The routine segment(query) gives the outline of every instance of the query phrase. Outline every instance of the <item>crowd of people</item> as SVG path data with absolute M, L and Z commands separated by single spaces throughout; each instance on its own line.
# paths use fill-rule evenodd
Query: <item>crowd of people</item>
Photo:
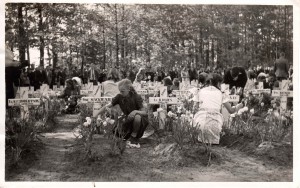
M 229 84 L 229 89 L 241 88 L 240 93 L 242 100 L 243 96 L 243 92 L 248 80 L 255 80 L 258 82 L 263 82 L 263 87 L 271 89 L 279 86 L 279 82 L 286 79 L 292 80 L 293 72 L 292 65 L 290 68 L 284 53 L 280 53 L 280 57 L 275 62 L 273 67 L 250 66 L 246 69 L 243 67 L 232 67 L 227 69 L 217 68 L 198 68 L 195 64 L 178 67 L 173 67 L 169 70 L 162 66 L 154 67 L 148 66 L 142 67 L 132 66 L 127 69 L 116 67 L 110 68 L 109 70 L 103 69 L 93 63 L 84 65 L 83 69 L 74 66 L 70 68 L 55 67 L 54 70 L 50 65 L 45 68 L 41 65 L 35 68 L 23 62 L 15 61 L 9 46 L 6 46 L 5 57 L 6 100 L 6 108 L 8 99 L 15 97 L 16 86 L 27 86 L 34 87 L 34 90 L 38 90 L 42 84 L 48 84 L 51 89 L 54 85 L 61 86 L 66 86 L 60 97 L 68 100 L 72 96 L 80 95 L 80 85 L 92 82 L 95 86 L 102 82 L 103 88 L 103 95 L 106 97 L 113 97 L 112 103 L 105 106 L 100 110 L 99 115 L 107 110 L 114 112 L 122 112 L 125 116 L 121 131 L 118 135 L 125 135 L 124 139 L 128 139 L 132 137 L 135 139 L 141 138 L 148 125 L 148 116 L 141 97 L 134 89 L 133 84 L 151 81 L 152 82 L 160 82 L 168 88 L 168 93 L 179 89 L 179 82 L 187 82 L 198 81 L 200 88 L 200 92 L 194 97 L 196 102 L 201 103 L 201 107 L 194 117 L 193 124 L 201 129 L 202 133 L 199 137 L 199 141 L 215 144 L 219 144 L 219 137 L 223 122 L 222 114 L 220 112 L 222 104 L 227 109 L 229 113 L 233 113 L 243 107 L 242 103 L 232 107 L 227 96 L 220 89 L 221 83 Z M 78 101 L 74 97 L 74 101 L 70 105 L 70 111 L 74 110 Z M 9 39 L 9 29 L 6 33 Z M 210 122 L 209 118 L 215 120 Z

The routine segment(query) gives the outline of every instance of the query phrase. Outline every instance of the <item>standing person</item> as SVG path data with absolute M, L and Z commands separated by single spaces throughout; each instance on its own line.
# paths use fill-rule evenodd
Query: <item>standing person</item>
M 80 75 L 80 73 L 77 67 L 76 65 L 75 68 L 74 66 L 71 72 L 71 75 L 69 76 L 74 77 L 79 77 Z
M 59 81 L 61 86 L 65 86 L 65 82 L 67 78 L 67 68 L 63 68 L 65 69 L 63 71 L 59 71 L 58 74 Z
M 93 82 L 93 85 L 97 85 L 97 80 L 98 82 L 99 75 L 98 71 L 97 71 L 94 63 L 91 63 L 90 70 L 89 68 L 88 75 L 88 80 L 89 82 Z
M 169 75 L 171 78 L 171 80 L 174 80 L 174 78 L 178 78 L 178 73 L 175 66 L 173 66 L 171 71 L 169 71 Z
M 135 75 L 133 71 L 131 70 L 127 70 L 126 75 L 126 79 L 128 79 L 133 83 L 135 79 Z
M 182 82 L 189 81 L 190 81 L 189 74 L 186 66 L 182 66 L 182 69 L 180 74 L 181 76 L 181 80 Z
M 33 87 L 35 82 L 34 78 L 35 80 L 34 71 L 35 73 L 34 66 L 30 66 L 32 67 L 28 68 L 28 75 L 30 82 L 30 86 L 32 86 Z
M 288 78 L 289 74 L 288 61 L 285 57 L 285 53 L 283 52 L 280 53 L 280 58 L 275 61 L 274 69 L 275 73 L 276 76 L 278 81 L 286 80 Z
M 224 79 L 224 83 L 227 84 L 229 84 L 229 89 L 232 89 L 234 87 L 238 88 L 239 86 L 241 89 L 241 93 L 239 93 L 242 99 L 243 91 L 243 90 L 247 82 L 248 78 L 247 79 L 247 74 L 244 68 L 242 67 L 232 67 L 234 68 L 230 68 L 225 71 Z
M 100 69 L 100 75 L 99 73 L 98 81 L 101 83 L 105 81 L 107 76 L 106 74 L 106 70 L 104 69 L 102 69 L 102 72 Z
M 90 66 L 88 63 L 84 68 L 83 72 L 82 79 L 83 84 L 87 84 L 88 82 L 88 75 L 89 77 L 88 73 Z
M 58 67 L 56 67 L 53 72 L 51 82 L 51 86 L 49 86 L 53 88 L 53 84 L 54 85 L 58 86 L 59 85 L 58 82 L 58 74 L 59 70 Z
M 155 75 L 156 77 L 156 81 L 158 82 L 162 82 L 163 78 L 164 80 L 165 74 L 162 69 L 162 68 L 158 66 L 156 70 L 157 70 Z
M 118 84 L 118 88 L 120 92 L 113 98 L 111 103 L 101 108 L 99 112 L 96 116 L 96 118 L 99 114 L 103 114 L 107 108 L 110 108 L 118 104 L 119 104 L 121 109 L 125 116 L 125 120 L 121 126 L 121 132 L 116 131 L 119 136 L 123 135 L 125 140 L 129 139 L 131 136 L 131 141 L 135 143 L 132 144 L 138 144 L 139 140 L 143 135 L 145 130 L 147 127 L 149 122 L 148 119 L 148 115 L 146 110 L 143 105 L 143 100 L 141 96 L 137 94 L 135 90 L 132 85 L 131 81 L 127 79 L 122 79 Z
M 188 71 L 189 76 L 190 78 L 190 82 L 194 80 L 197 80 L 198 78 L 198 74 L 196 69 L 196 65 L 194 63 L 192 66 Z
M 146 70 L 146 73 L 145 74 L 147 78 L 146 81 L 150 81 L 153 82 L 154 80 L 154 76 L 155 76 L 154 72 L 150 69 Z
M 171 81 L 170 77 L 165 77 L 162 82 L 163 82 L 163 85 L 166 86 L 167 86 L 167 91 L 169 95 L 172 91 L 171 88 L 173 84 L 172 79 Z
M 28 72 L 24 69 L 22 69 L 20 76 L 20 86 L 25 87 L 29 87 L 30 85 L 30 81 L 28 76 Z
M 35 79 L 34 90 L 36 90 L 40 89 L 40 86 L 44 83 L 46 83 L 46 74 L 44 70 L 43 71 L 43 66 L 41 65 L 37 67 L 34 74 L 35 76 L 34 81 Z
M 50 66 L 47 66 L 45 71 L 46 79 L 46 84 L 48 84 L 52 90 L 52 88 L 53 88 L 51 84 L 52 80 L 52 75 L 53 77 L 52 72 L 52 71 Z
M 230 114 L 236 112 L 244 105 L 240 103 L 234 107 L 231 107 L 229 100 L 229 96 L 221 92 L 220 88 L 222 81 L 222 76 L 218 74 L 214 73 L 210 73 L 207 78 L 206 82 L 205 87 L 200 90 L 194 99 L 199 105 L 199 111 L 195 115 L 193 119 L 193 126 L 198 128 L 202 132 L 198 136 L 198 140 L 201 142 L 211 144 L 219 144 L 220 136 L 221 131 L 224 120 L 223 115 L 219 112 L 221 111 L 221 107 L 223 104 Z

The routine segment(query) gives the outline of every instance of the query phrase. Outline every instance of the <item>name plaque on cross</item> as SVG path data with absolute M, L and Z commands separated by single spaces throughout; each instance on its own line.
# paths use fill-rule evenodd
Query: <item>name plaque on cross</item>
M 272 96 L 275 97 L 280 97 L 280 112 L 282 115 L 285 111 L 286 113 L 287 105 L 287 98 L 292 98 L 293 96 L 293 91 L 288 91 L 288 86 L 290 81 L 288 80 L 282 80 L 279 85 L 280 85 L 281 89 L 282 90 L 272 90 Z
M 173 104 L 177 104 L 179 103 L 177 98 L 173 97 L 168 98 L 167 96 L 166 98 L 160 97 L 150 97 L 149 100 L 149 104 L 157 104 L 162 103 Z
M 11 106 L 29 105 L 39 105 L 40 103 L 40 98 L 32 98 L 28 99 L 8 99 L 8 105 Z
M 240 98 L 240 96 L 238 95 L 229 95 L 229 102 L 239 102 Z
M 293 97 L 293 91 L 286 91 L 276 90 L 272 90 L 272 96 L 275 97 Z
M 110 97 L 82 97 L 81 99 L 81 103 L 96 103 L 111 102 L 112 100 L 112 98 Z
M 254 89 L 253 91 L 252 89 L 252 94 L 258 94 L 265 93 L 270 94 L 271 92 L 271 90 L 269 89 Z
M 137 90 L 137 94 L 142 95 L 147 95 L 148 93 L 148 91 L 146 90 Z

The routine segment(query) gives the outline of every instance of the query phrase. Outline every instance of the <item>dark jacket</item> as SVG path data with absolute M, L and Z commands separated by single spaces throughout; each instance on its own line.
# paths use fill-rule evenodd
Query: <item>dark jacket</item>
M 288 78 L 289 74 L 288 73 L 289 68 L 288 67 L 288 63 L 287 59 L 286 59 L 282 57 L 278 59 L 277 59 L 275 63 L 274 69 L 276 77 L 279 78 Z
M 230 90 L 233 86 L 237 87 L 241 87 L 244 88 L 246 84 L 247 80 L 247 74 L 244 68 L 242 67 L 238 67 L 239 71 L 238 79 L 237 80 L 233 80 L 233 76 L 232 78 L 230 71 L 232 69 L 227 69 L 225 72 L 224 78 L 224 82 L 225 84 L 229 84 L 229 86 Z

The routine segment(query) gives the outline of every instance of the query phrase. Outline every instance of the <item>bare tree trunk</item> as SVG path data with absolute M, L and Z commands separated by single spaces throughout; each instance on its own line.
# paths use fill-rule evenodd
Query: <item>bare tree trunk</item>
M 26 22 L 26 27 L 27 25 L 26 30 L 26 45 L 27 59 L 30 66 L 30 53 L 29 48 L 30 50 L 29 46 L 29 42 L 28 31 L 29 30 L 28 27 L 28 19 L 27 8 L 25 7 Z
M 125 37 L 126 39 L 125 32 L 125 26 L 126 28 L 125 19 L 125 12 L 124 14 L 125 8 L 123 4 L 122 7 L 122 34 L 121 49 L 121 59 L 122 57 L 121 61 L 124 67 L 125 53 Z
M 40 41 L 40 65 L 43 66 L 44 66 L 44 48 L 45 44 L 44 43 L 44 39 L 42 34 L 43 30 L 43 22 L 42 9 L 42 5 L 40 4 L 38 5 L 39 21 L 39 25 Z
M 115 32 L 116 48 L 116 66 L 119 66 L 119 41 L 118 26 L 118 15 L 117 4 L 115 4 Z
M 24 27 L 23 12 L 22 13 L 24 5 L 25 4 L 20 3 L 19 5 L 18 3 L 18 20 L 19 26 L 18 24 L 19 28 L 19 59 L 22 65 L 25 61 L 25 55 L 26 43 L 25 45 L 26 41 L 23 39 L 26 39 Z

